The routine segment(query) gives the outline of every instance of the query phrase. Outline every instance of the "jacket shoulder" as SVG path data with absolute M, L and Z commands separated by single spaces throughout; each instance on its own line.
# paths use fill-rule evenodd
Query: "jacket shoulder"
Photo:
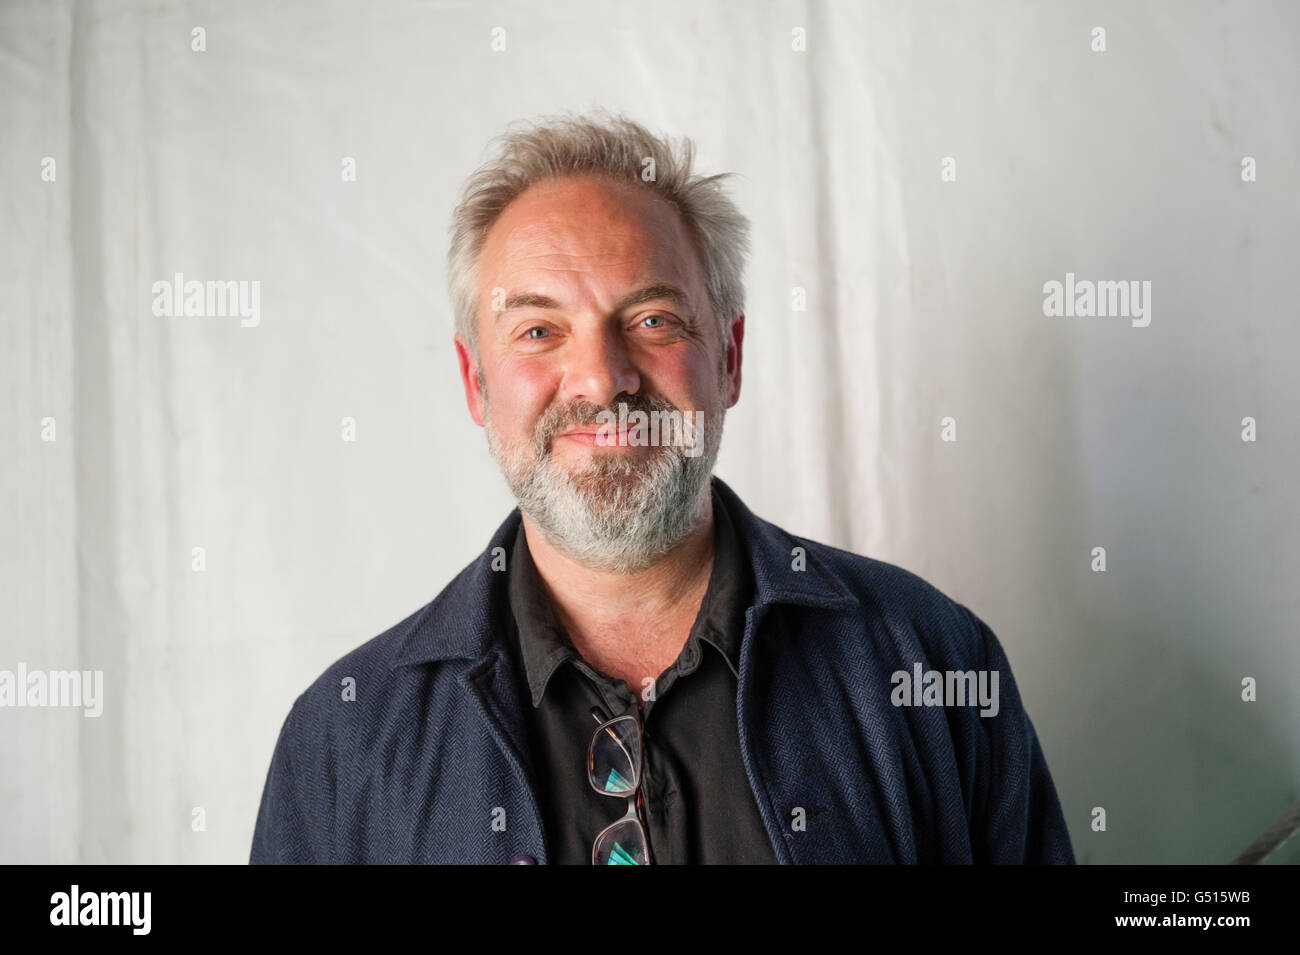
M 286 718 L 287 741 L 296 749 L 321 753 L 342 742 L 360 743 L 357 734 L 365 727 L 383 724 L 385 711 L 401 705 L 405 697 L 418 689 L 425 668 L 398 666 L 414 640 L 424 645 L 436 625 L 459 617 L 479 559 L 471 562 L 433 599 L 397 623 L 336 659 L 296 697 Z
M 485 621 L 479 618 L 486 611 L 494 596 L 488 579 L 498 576 L 487 571 L 494 553 L 513 525 L 508 518 L 487 547 L 461 569 L 432 600 L 386 630 L 345 654 L 329 666 L 304 693 L 311 694 L 320 690 L 337 688 L 339 679 L 358 673 L 381 675 L 401 663 L 470 656 L 483 649 L 476 640 L 467 638 L 467 630 L 478 632 Z
M 850 593 L 865 613 L 877 616 L 897 639 L 906 643 L 905 635 L 914 634 L 921 639 L 928 654 L 936 658 L 963 661 L 982 660 L 985 655 L 984 637 L 987 627 L 971 610 L 919 575 L 898 565 L 790 534 L 824 570 Z
M 359 682 L 388 674 L 409 636 L 434 614 L 443 595 L 440 595 L 389 628 L 346 653 L 329 665 L 300 695 L 299 700 L 307 707 L 318 705 L 322 697 L 331 696 L 337 700 L 344 679 L 351 677 Z

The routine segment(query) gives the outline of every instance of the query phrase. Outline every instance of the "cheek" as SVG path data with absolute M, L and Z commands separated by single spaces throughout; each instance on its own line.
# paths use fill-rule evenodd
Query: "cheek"
M 664 356 L 655 362 L 649 376 L 654 383 L 655 389 L 682 410 L 699 410 L 716 403 L 718 369 L 716 356 L 702 349 L 683 350 L 679 353 Z
M 508 432 L 531 433 L 532 428 L 547 408 L 556 388 L 555 375 L 540 362 L 507 361 L 496 365 L 491 369 L 489 381 L 489 397 L 493 418 L 498 427 Z

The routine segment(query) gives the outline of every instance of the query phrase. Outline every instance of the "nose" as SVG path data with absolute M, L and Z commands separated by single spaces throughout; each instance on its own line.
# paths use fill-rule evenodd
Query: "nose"
M 603 328 L 575 333 L 567 350 L 563 389 L 565 401 L 585 400 L 604 407 L 616 396 L 622 393 L 634 394 L 640 389 L 640 377 L 621 335 L 615 330 Z

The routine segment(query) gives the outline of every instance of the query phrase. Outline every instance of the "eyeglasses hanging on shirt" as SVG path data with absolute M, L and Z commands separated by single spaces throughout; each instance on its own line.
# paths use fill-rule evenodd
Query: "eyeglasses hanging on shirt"
M 589 746 L 587 763 L 589 783 L 598 793 L 627 800 L 627 811 L 624 816 L 604 829 L 596 836 L 592 850 L 592 865 L 646 865 L 652 863 L 647 827 L 642 819 L 643 800 L 641 795 L 643 746 L 639 716 L 631 713 L 609 719 L 599 707 L 593 706 L 589 711 L 599 725 Z

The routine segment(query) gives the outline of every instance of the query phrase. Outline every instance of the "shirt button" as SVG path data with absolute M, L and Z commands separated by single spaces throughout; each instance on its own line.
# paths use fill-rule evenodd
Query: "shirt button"
M 536 865 L 537 863 L 534 857 L 524 854 L 519 854 L 512 857 L 509 864 L 514 865 Z

